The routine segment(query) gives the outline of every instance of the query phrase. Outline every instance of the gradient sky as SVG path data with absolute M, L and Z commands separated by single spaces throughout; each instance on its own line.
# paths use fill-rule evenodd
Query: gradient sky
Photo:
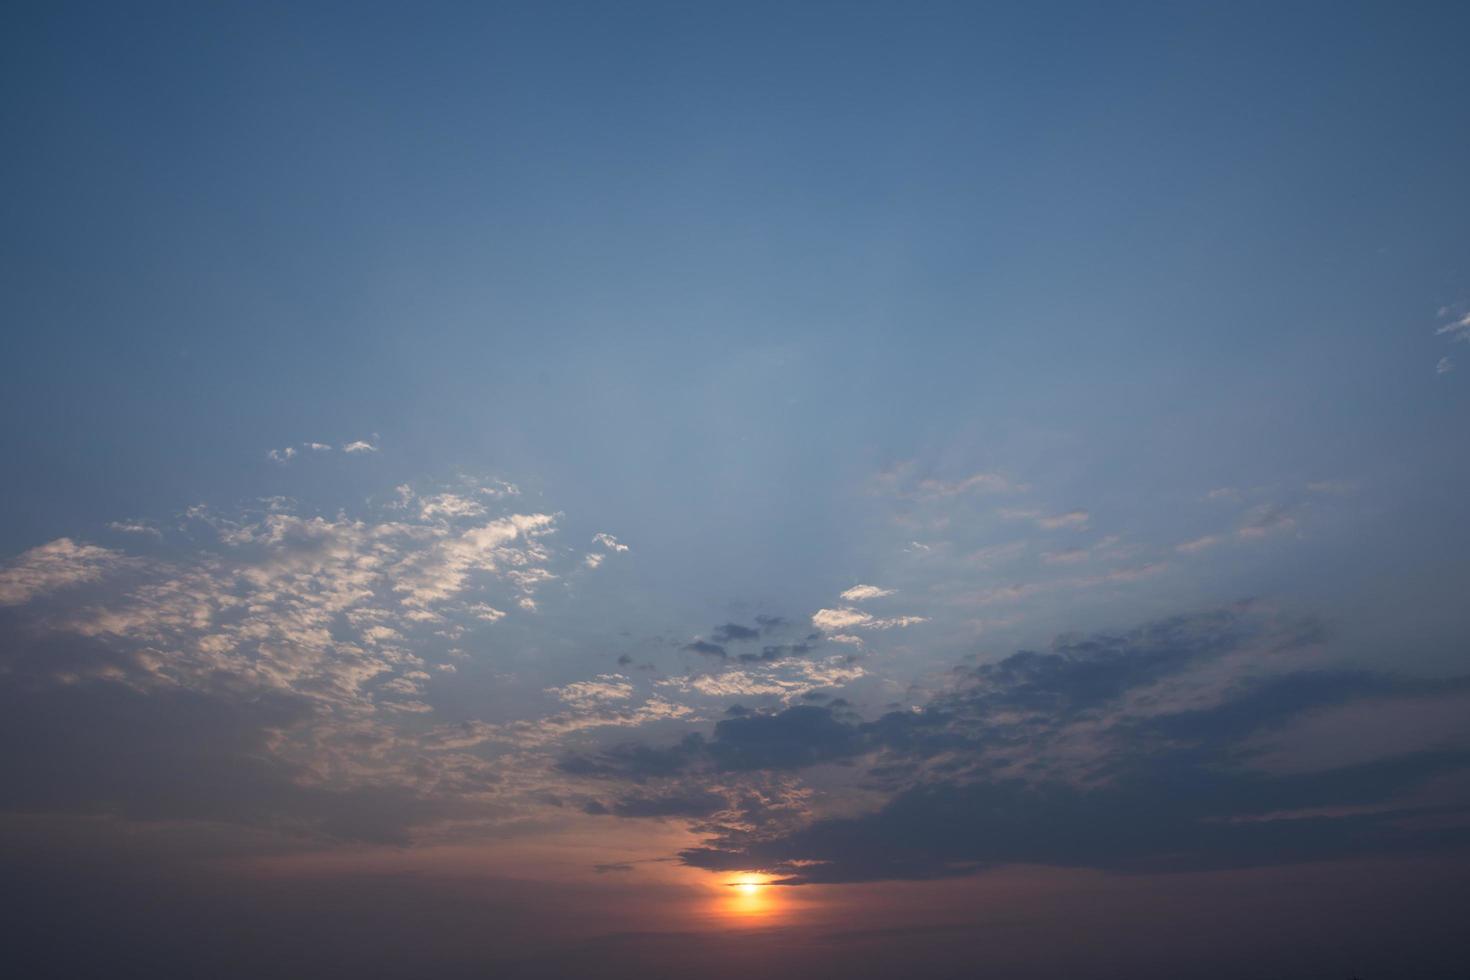
M 852 3 L 771 4 L 7 4 L 0 16 L 0 449 L 0 880 L 24 976 L 1163 976 L 1462 977 L 1470 946 L 1470 542 L 1470 236 L 1470 6 L 1453 3 Z

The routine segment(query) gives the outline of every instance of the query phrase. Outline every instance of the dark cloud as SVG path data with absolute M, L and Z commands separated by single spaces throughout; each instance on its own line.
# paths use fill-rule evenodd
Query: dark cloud
M 708 656 L 723 658 L 727 656 L 726 650 L 723 646 L 703 640 L 696 640 L 682 646 L 680 649 L 684 651 L 693 652 Z
M 1194 870 L 1276 864 L 1470 844 L 1470 798 L 1429 789 L 1470 773 L 1470 739 L 1408 746 L 1326 766 L 1275 769 L 1260 764 L 1272 740 L 1296 726 L 1354 706 L 1406 711 L 1470 695 L 1470 678 L 1426 679 L 1357 671 L 1281 669 L 1276 662 L 1321 638 L 1316 624 L 1273 621 L 1243 606 L 1158 621 L 1125 633 L 1060 638 L 1048 652 L 1027 651 L 957 672 L 955 688 L 916 711 L 895 711 L 865 722 L 842 700 L 763 713 L 745 710 L 720 720 L 709 737 L 693 735 L 665 749 L 630 744 L 570 765 L 611 780 L 660 780 L 690 789 L 736 774 L 780 773 L 832 762 L 859 765 L 869 788 L 888 791 L 888 802 L 866 815 L 764 829 L 758 821 L 716 831 L 706 844 L 681 854 L 689 865 L 720 870 L 765 869 L 792 883 L 954 876 L 1004 864 L 1031 863 L 1122 870 Z M 1212 666 L 1234 656 L 1226 683 Z
M 712 638 L 719 643 L 725 643 L 752 640 L 760 637 L 760 630 L 733 623 L 727 623 L 716 628 L 712 634 Z
M 407 843 L 410 826 L 449 814 L 449 805 L 393 788 L 332 789 L 310 785 L 297 767 L 274 756 L 267 747 L 268 732 L 292 729 L 312 717 L 307 700 L 282 694 L 260 694 L 250 699 L 233 699 L 180 689 L 144 692 L 109 682 L 84 682 L 60 687 L 26 689 L 0 688 L 0 785 L 0 810 L 19 813 L 50 812 L 86 813 L 149 821 L 190 820 L 250 826 L 300 836 L 395 844 Z
M 739 660 L 743 662 L 767 662 L 802 656 L 813 651 L 813 644 L 803 642 L 794 644 L 765 645 L 759 653 L 743 653 L 739 655 Z
M 610 810 L 615 816 L 630 817 L 703 817 L 725 808 L 726 804 L 725 798 L 711 791 L 687 789 L 658 794 L 634 794 L 619 799 L 612 804 Z

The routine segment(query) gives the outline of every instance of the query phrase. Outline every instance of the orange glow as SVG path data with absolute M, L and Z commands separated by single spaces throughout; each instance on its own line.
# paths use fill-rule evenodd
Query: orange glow
M 768 920 L 780 914 L 782 903 L 776 894 L 782 889 L 771 886 L 769 876 L 757 874 L 742 874 L 722 883 L 721 889 L 723 895 L 719 903 L 721 913 L 730 919 L 743 920 Z

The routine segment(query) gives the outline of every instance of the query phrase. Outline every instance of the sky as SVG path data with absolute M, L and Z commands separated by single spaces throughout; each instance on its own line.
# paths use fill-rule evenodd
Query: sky
M 804 977 L 1461 977 L 1470 949 L 1470 522 L 1470 240 L 1468 7 L 1454 3 L 854 3 L 8 3 L 0 15 L 0 469 L 0 886 L 13 965 L 30 977 Z

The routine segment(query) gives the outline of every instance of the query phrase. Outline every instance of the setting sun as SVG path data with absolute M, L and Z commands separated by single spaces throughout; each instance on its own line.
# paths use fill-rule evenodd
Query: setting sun
M 768 876 L 746 872 L 722 883 L 723 896 L 719 904 L 723 915 L 738 919 L 767 919 L 781 912 L 781 904 L 775 895 L 780 889 L 771 887 L 771 880 Z
M 760 893 L 768 882 L 760 877 L 752 875 L 745 875 L 730 884 L 741 893 L 747 895 L 755 895 Z

